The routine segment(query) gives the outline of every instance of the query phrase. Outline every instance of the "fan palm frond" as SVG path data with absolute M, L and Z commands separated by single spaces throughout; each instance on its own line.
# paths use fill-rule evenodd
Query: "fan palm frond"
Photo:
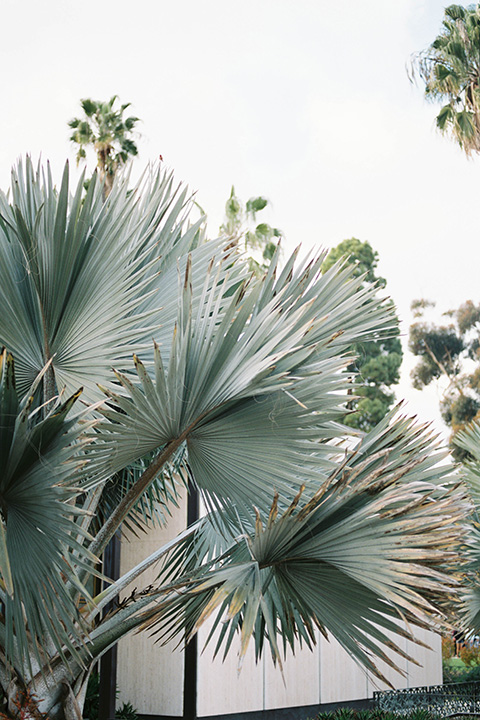
M 160 623 L 160 634 L 175 635 L 180 631 L 179 614 L 186 614 L 186 626 L 193 633 L 209 615 L 215 616 L 214 629 L 219 629 L 216 651 L 228 649 L 236 632 L 242 636 L 241 655 L 245 653 L 251 635 L 255 637 L 257 657 L 267 640 L 274 658 L 281 661 L 283 640 L 293 648 L 300 641 L 315 643 L 314 626 L 333 635 L 354 658 L 384 680 L 372 660 L 372 654 L 394 667 L 389 651 L 405 654 L 387 635 L 392 632 L 415 641 L 412 626 L 429 627 L 433 621 L 442 623 L 444 597 L 456 595 L 460 582 L 459 550 L 466 536 L 462 520 L 471 507 L 465 493 L 454 485 L 450 466 L 437 465 L 434 483 L 430 465 L 441 457 L 425 430 L 419 432 L 413 423 L 400 420 L 403 430 L 387 451 L 364 458 L 361 447 L 346 453 L 336 469 L 309 501 L 300 494 L 282 514 L 276 498 L 266 520 L 259 515 L 253 526 L 246 516 L 238 526 L 238 514 L 232 506 L 222 509 L 232 526 L 237 522 L 237 536 L 224 536 L 220 554 L 213 558 L 203 533 L 212 534 L 205 519 L 195 538 L 186 538 L 183 553 L 177 549 L 165 566 L 170 585 L 160 591 L 159 605 L 142 618 L 147 627 Z M 382 431 L 373 431 L 366 439 L 366 445 L 380 442 Z M 396 453 L 404 454 L 405 466 L 399 469 Z M 177 596 L 162 597 L 172 588 L 177 589 Z M 176 577 L 172 578 L 172 567 L 176 564 Z
M 454 443 L 467 452 L 470 458 L 462 463 L 462 479 L 466 484 L 473 503 L 472 509 L 469 515 L 469 533 L 466 545 L 467 550 L 466 555 L 468 561 L 464 578 L 464 584 L 463 603 L 459 610 L 458 615 L 461 620 L 466 631 L 477 634 L 480 629 L 480 492 L 480 428 L 477 422 L 473 422 L 465 429 L 455 435 Z
M 19 667 L 31 661 L 29 653 L 33 651 L 39 658 L 46 637 L 59 649 L 65 646 L 73 650 L 72 635 L 75 639 L 83 623 L 72 599 L 71 586 L 86 594 L 77 577 L 76 568 L 90 567 L 97 560 L 84 545 L 84 536 L 76 541 L 79 531 L 75 519 L 79 512 L 75 506 L 76 484 L 83 473 L 86 460 L 84 451 L 89 442 L 84 433 L 92 427 L 92 422 L 70 414 L 79 392 L 63 402 L 58 400 L 42 417 L 42 408 L 33 409 L 33 393 L 23 399 L 17 395 L 12 356 L 4 350 L 0 358 L 0 415 L 2 466 L 0 485 L 1 508 L 0 557 L 1 594 L 5 610 L 5 650 L 12 663 Z
M 356 326 L 360 335 L 378 327 L 374 290 L 359 292 L 357 280 L 351 278 L 352 269 L 336 267 L 329 273 L 319 275 L 320 261 L 293 274 L 283 291 L 267 278 L 265 282 L 270 285 L 270 302 L 266 301 L 264 284 L 240 284 L 234 294 L 218 267 L 212 265 L 203 282 L 196 306 L 191 302 L 194 295 L 190 262 L 188 262 L 167 366 L 164 362 L 162 349 L 155 347 L 153 369 L 135 358 L 138 379 L 117 372 L 117 379 L 124 389 L 123 396 L 106 388 L 110 406 L 102 410 L 105 420 L 98 427 L 111 474 L 149 452 L 158 451 L 158 457 L 119 508 L 118 514 L 102 529 L 103 544 L 121 517 L 125 517 L 172 452 L 186 442 L 194 482 L 201 488 L 208 505 L 220 507 L 227 500 L 249 506 L 253 502 L 268 509 L 273 486 L 287 505 L 303 483 L 327 475 L 332 466 L 328 458 L 335 452 L 327 442 L 340 437 L 344 431 L 337 422 L 344 414 L 343 403 L 349 386 L 343 371 L 350 359 L 339 354 L 338 338 L 344 326 L 349 346 Z M 329 315 L 333 296 L 342 323 L 334 333 Z M 325 316 L 311 285 L 317 284 L 317 294 L 328 308 Z M 386 326 L 393 320 L 380 314 Z
M 161 300 L 158 296 L 159 276 L 195 245 L 197 228 L 181 229 L 185 218 L 186 194 L 173 186 L 171 177 L 164 175 L 144 179 L 140 189 L 127 194 L 127 181 L 118 181 L 108 201 L 104 204 L 98 182 L 93 178 L 84 198 L 81 180 L 72 199 L 69 195 L 68 170 L 66 166 L 60 190 L 54 188 L 49 172 L 45 178 L 28 159 L 24 169 L 22 162 L 13 174 L 12 203 L 0 192 L 0 302 L 5 311 L 0 331 L 0 343 L 9 348 L 16 358 L 17 382 L 20 394 L 26 393 L 43 366 L 50 360 L 57 388 L 70 394 L 84 386 L 84 401 L 93 402 L 101 397 L 96 383 L 109 383 L 112 366 L 126 370 L 126 359 L 154 334 L 160 324 L 159 311 Z M 206 268 L 214 252 L 211 246 L 198 257 L 198 273 Z M 145 193 L 145 183 L 151 191 Z

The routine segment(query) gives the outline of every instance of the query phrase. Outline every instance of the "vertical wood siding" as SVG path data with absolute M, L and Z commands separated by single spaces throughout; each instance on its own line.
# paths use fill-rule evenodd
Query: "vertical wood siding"
M 184 654 L 182 650 L 171 647 L 164 647 L 146 632 L 137 634 L 133 634 L 119 642 L 118 649 L 117 685 L 119 690 L 117 706 L 129 701 L 140 714 L 183 716 L 183 708 Z M 181 532 L 186 527 L 186 503 L 182 502 L 180 508 L 169 521 L 166 529 L 153 529 L 147 534 L 140 534 L 138 538 L 128 535 L 122 540 L 121 555 L 121 574 L 133 567 L 141 560 L 153 553 L 156 549 Z M 139 588 L 154 584 L 159 569 L 153 567 L 148 570 L 131 585 Z M 130 586 L 124 594 L 125 598 L 134 588 Z

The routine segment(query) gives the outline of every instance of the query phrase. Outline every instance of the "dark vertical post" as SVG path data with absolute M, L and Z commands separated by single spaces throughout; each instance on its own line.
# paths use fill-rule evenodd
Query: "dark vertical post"
M 117 659 L 117 644 L 103 655 L 100 661 L 99 709 L 99 720 L 111 720 L 115 719 L 116 701 Z M 110 542 L 105 550 L 103 558 L 103 573 L 114 581 L 120 577 L 120 562 L 121 540 L 120 532 L 117 532 Z M 112 609 L 114 604 L 110 603 L 105 607 L 104 616 Z M 108 587 L 109 583 L 104 581 L 104 588 Z
M 183 697 L 184 695 L 183 714 L 184 720 L 195 720 L 197 713 L 197 652 L 198 646 L 196 635 L 188 644 L 185 649 L 184 680 Z M 199 494 L 197 489 L 190 481 L 187 505 L 187 527 L 199 519 Z

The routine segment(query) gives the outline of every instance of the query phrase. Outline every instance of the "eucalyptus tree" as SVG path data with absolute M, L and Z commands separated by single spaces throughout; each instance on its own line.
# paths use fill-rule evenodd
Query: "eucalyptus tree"
M 394 412 L 365 436 L 342 425 L 348 386 L 349 347 L 397 327 L 392 309 L 346 265 L 336 264 L 322 274 L 323 255 L 299 261 L 296 252 L 280 267 L 277 252 L 262 278 L 256 278 L 232 255 L 226 239 L 203 242 L 197 225 L 188 224 L 189 196 L 170 176 L 153 170 L 132 190 L 118 177 L 106 202 L 96 175 L 84 195 L 82 181 L 71 195 L 67 167 L 58 191 L 50 175 L 28 162 L 14 170 L 11 195 L 0 194 L 0 343 L 4 345 L 0 369 L 0 601 L 0 682 L 9 716 L 44 713 L 53 720 L 80 718 L 87 679 L 94 663 L 124 635 L 138 629 L 153 628 L 161 638 L 189 639 L 209 615 L 219 630 L 216 648 L 228 651 L 234 635 L 240 633 L 242 658 L 251 639 L 258 658 L 266 646 L 279 664 L 286 646 L 314 645 L 318 631 L 332 634 L 353 657 L 380 677 L 374 656 L 394 665 L 392 654 L 405 655 L 390 633 L 414 639 L 414 629 L 443 621 L 447 599 L 455 593 L 459 546 L 468 504 L 427 429 Z M 93 582 L 104 547 L 124 523 L 148 523 L 155 508 L 162 517 L 182 487 L 200 490 L 207 514 L 97 594 Z M 162 561 L 155 585 L 142 588 L 142 572 Z M 105 484 L 116 486 L 115 500 L 98 511 Z
M 480 11 L 478 3 L 470 6 L 452 5 L 446 7 L 441 32 L 427 49 L 416 54 L 413 61 L 413 75 L 417 74 L 425 83 L 425 96 L 428 100 L 445 103 L 436 118 L 437 126 L 441 132 L 449 135 L 457 142 L 467 155 L 480 152 Z
M 443 421 L 451 429 L 450 444 L 453 455 L 458 460 L 466 459 L 465 449 L 455 441 L 456 435 L 472 422 L 480 418 L 480 369 L 479 365 L 480 331 L 480 306 L 469 300 L 458 307 L 443 314 L 445 320 L 440 324 L 426 320 L 425 311 L 435 307 L 435 302 L 422 299 L 413 301 L 412 307 L 417 321 L 410 326 L 409 337 L 409 349 L 419 359 L 411 374 L 413 387 L 420 390 L 432 383 L 438 383 L 438 388 L 441 392 L 440 409 Z
M 364 431 L 372 428 L 387 415 L 395 400 L 392 386 L 399 382 L 403 353 L 398 329 L 387 337 L 381 334 L 368 342 L 357 343 L 352 350 L 355 357 L 349 368 L 352 373 L 351 398 L 348 403 L 349 414 L 345 419 L 346 424 Z M 386 280 L 376 274 L 378 262 L 378 254 L 367 241 L 363 242 L 356 238 L 351 238 L 342 241 L 330 250 L 321 268 L 325 272 L 343 257 L 354 266 L 354 275 L 362 278 L 365 283 L 372 283 L 381 288 L 386 287 Z
M 70 139 L 73 144 L 78 146 L 77 155 L 77 164 L 86 158 L 86 149 L 91 146 L 95 151 L 97 159 L 97 165 L 101 178 L 104 183 L 104 194 L 108 195 L 112 188 L 115 175 L 120 168 L 125 165 L 128 159 L 138 154 L 138 148 L 134 138 L 134 130 L 140 119 L 134 116 L 124 117 L 124 113 L 131 103 L 122 104 L 119 109 L 115 108 L 118 96 L 114 95 L 108 102 L 101 102 L 86 98 L 79 101 L 83 111 L 83 117 L 75 117 L 69 122 L 69 126 L 73 131 Z

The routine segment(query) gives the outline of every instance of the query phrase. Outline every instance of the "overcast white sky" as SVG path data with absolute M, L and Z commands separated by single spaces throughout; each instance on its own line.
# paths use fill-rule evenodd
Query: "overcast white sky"
M 288 246 L 330 247 L 351 236 L 370 242 L 380 255 L 379 273 L 387 279 L 389 293 L 396 302 L 405 336 L 411 321 L 409 303 L 420 296 L 437 300 L 445 310 L 469 299 L 478 302 L 479 268 L 478 260 L 480 160 L 468 161 L 452 143 L 439 136 L 434 129 L 435 107 L 424 102 L 421 88 L 410 85 L 405 68 L 412 53 L 427 46 L 439 31 L 446 3 L 441 0 L 212 0 L 114 0 L 43 0 L 2 0 L 2 141 L 0 149 L 0 187 L 7 188 L 10 166 L 25 152 L 51 160 L 57 178 L 67 156 L 73 161 L 74 153 L 68 142 L 67 121 L 79 112 L 80 97 L 104 100 L 117 93 L 142 120 L 138 170 L 160 154 L 180 179 L 198 192 L 198 200 L 210 215 L 209 228 L 214 235 L 222 219 L 224 203 L 233 182 L 241 198 L 264 193 L 273 205 L 268 219 L 285 232 Z M 437 416 L 436 392 L 420 393 L 409 389 L 410 360 L 405 363 L 405 379 L 396 395 L 408 397 L 408 410 L 426 420 Z

